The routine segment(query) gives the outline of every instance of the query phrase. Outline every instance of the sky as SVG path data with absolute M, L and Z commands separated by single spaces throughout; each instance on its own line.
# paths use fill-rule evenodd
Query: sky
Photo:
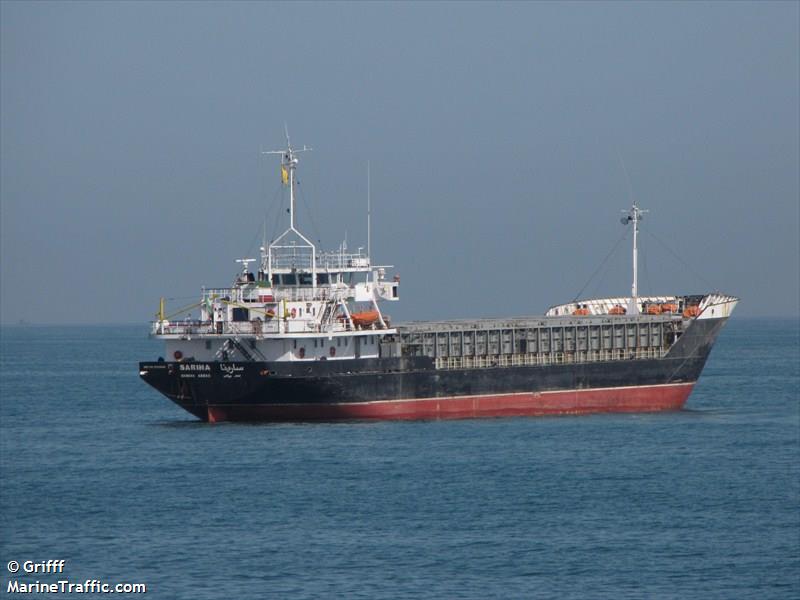
M 641 228 L 641 294 L 700 293 L 717 290 L 741 297 L 738 316 L 797 316 L 800 312 L 800 2 L 539 3 L 0 2 L 0 317 L 1 323 L 145 323 L 153 318 L 163 295 L 171 308 L 196 301 L 203 286 L 227 287 L 239 269 L 235 259 L 255 255 L 265 228 L 269 236 L 286 227 L 277 159 L 260 151 L 283 148 L 286 125 L 294 145 L 314 148 L 301 156 L 298 226 L 325 249 L 366 246 L 367 163 L 370 171 L 373 259 L 401 277 L 400 302 L 383 307 L 395 321 L 539 314 L 572 298 L 630 294 L 631 237 L 619 220 L 634 199 L 648 211 Z

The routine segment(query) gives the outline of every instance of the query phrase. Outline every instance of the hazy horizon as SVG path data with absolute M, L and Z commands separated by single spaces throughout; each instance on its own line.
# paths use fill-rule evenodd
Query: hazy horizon
M 634 197 L 643 209 L 641 295 L 722 292 L 741 297 L 734 317 L 798 318 L 800 306 L 800 3 L 185 3 L 2 2 L 0 11 L 0 318 L 1 324 L 134 324 L 151 320 L 163 295 L 173 308 L 199 298 L 201 287 L 227 287 L 240 268 L 233 260 L 256 253 L 267 217 L 267 234 L 284 228 L 278 160 L 259 151 L 282 148 L 286 123 L 294 145 L 314 148 L 300 162 L 299 228 L 324 249 L 335 249 L 346 236 L 351 250 L 366 245 L 367 160 L 371 170 L 373 260 L 401 276 L 400 302 L 382 305 L 395 321 L 540 314 L 551 305 L 572 301 L 624 232 L 618 218 Z M 582 297 L 630 295 L 630 233 L 583 293 Z

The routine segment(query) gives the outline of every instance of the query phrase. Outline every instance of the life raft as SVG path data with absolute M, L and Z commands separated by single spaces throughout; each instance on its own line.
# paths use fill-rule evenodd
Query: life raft
M 661 314 L 662 310 L 661 306 L 657 304 L 651 304 L 646 307 L 646 314 L 651 315 L 657 315 Z
M 694 306 L 689 306 L 684 309 L 683 314 L 684 317 L 689 318 L 698 316 L 700 313 L 700 308 L 696 305 L 692 305 Z

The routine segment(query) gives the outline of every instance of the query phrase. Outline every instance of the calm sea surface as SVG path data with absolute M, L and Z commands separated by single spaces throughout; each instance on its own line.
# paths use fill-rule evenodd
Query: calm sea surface
M 0 415 L 0 583 L 5 596 L 9 580 L 52 582 L 60 580 L 147 583 L 147 597 L 173 599 L 240 598 L 800 598 L 800 328 L 797 320 L 733 320 L 723 332 L 685 411 L 661 414 L 412 422 L 249 425 L 199 423 L 139 380 L 137 361 L 162 354 L 161 345 L 147 339 L 145 327 L 8 327 L 1 330 Z M 65 574 L 10 575 L 7 561 L 66 559 Z

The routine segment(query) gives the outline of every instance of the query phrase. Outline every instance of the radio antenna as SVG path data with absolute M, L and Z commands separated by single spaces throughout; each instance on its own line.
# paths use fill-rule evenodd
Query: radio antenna
M 367 257 L 371 258 L 371 188 L 370 165 L 369 159 L 367 162 Z

